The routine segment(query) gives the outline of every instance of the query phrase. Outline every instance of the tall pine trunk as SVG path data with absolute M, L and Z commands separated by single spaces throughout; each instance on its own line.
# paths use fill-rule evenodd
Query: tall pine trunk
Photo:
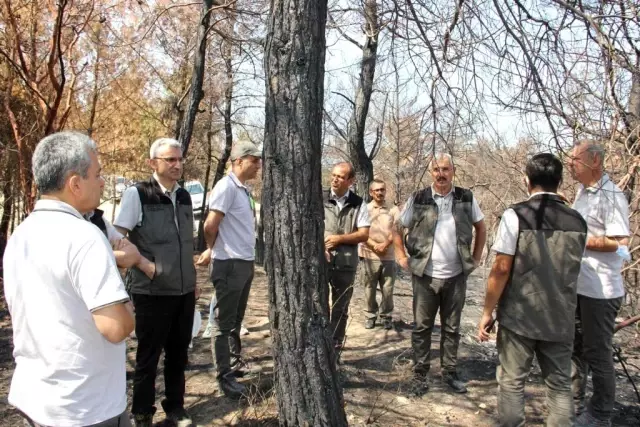
M 208 32 L 211 14 L 211 10 L 214 4 L 214 0 L 203 0 L 200 23 L 198 28 L 197 43 L 197 47 L 194 58 L 194 63 L 191 81 L 190 95 L 186 111 L 183 118 L 179 118 L 181 125 L 178 140 L 182 146 L 183 150 L 183 156 L 187 156 L 196 117 L 200 103 L 204 95 L 202 88 L 203 86 L 206 57 L 207 36 Z
M 321 179 L 321 136 L 327 0 L 272 0 L 265 50 L 266 96 L 266 109 L 262 206 L 265 242 L 265 265 L 269 286 L 269 312 L 273 341 L 276 387 L 280 426 L 346 426 L 342 389 L 337 374 L 331 337 L 328 326 L 328 291 L 323 256 L 323 238 L 324 230 Z
M 368 114 L 373 87 L 377 58 L 378 36 L 380 30 L 378 22 L 377 0 L 367 0 L 363 3 L 365 22 L 364 28 L 366 39 L 362 49 L 362 56 L 360 66 L 360 74 L 356 90 L 352 114 L 350 118 L 348 130 L 348 138 L 349 158 L 354 167 L 356 178 L 356 192 L 368 201 L 369 199 L 368 187 L 374 176 L 372 159 L 366 150 L 365 143 L 366 122 Z

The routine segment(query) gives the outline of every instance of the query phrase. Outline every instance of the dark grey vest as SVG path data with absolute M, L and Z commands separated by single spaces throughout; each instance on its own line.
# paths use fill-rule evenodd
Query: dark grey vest
M 512 206 L 519 220 L 519 232 L 516 252 L 509 281 L 506 286 L 498 306 L 498 321 L 501 325 L 518 334 L 532 339 L 555 342 L 568 342 L 574 340 L 574 324 L 576 305 L 577 281 L 587 236 L 587 225 L 580 214 L 569 207 L 556 195 L 543 194 L 533 196 L 529 200 Z
M 106 224 L 103 217 L 104 212 L 103 211 L 99 209 L 95 209 L 92 215 L 89 219 L 89 221 L 95 225 L 100 229 L 107 239 L 108 241 L 108 234 Z
M 339 210 L 336 201 L 330 199 L 330 191 L 325 191 L 324 198 L 324 210 L 325 236 L 347 234 L 353 233 L 357 228 L 357 218 L 362 205 L 363 199 L 351 192 L 348 197 L 343 208 Z M 358 256 L 357 245 L 341 245 L 335 249 L 330 261 L 329 268 L 336 270 L 347 271 L 356 271 L 358 263 Z
M 438 219 L 438 207 L 433 197 L 432 189 L 429 187 L 414 194 L 413 213 L 405 241 L 409 257 L 409 267 L 413 274 L 422 276 L 431 257 L 436 227 Z M 457 246 L 464 274 L 469 275 L 475 267 L 472 256 L 471 247 L 473 236 L 473 228 L 472 209 L 473 195 L 470 190 L 459 187 L 454 187 L 453 192 L 452 213 L 454 217 L 456 228 L 456 241 L 450 243 Z
M 196 282 L 196 274 L 193 258 L 194 243 L 193 232 L 193 215 L 190 195 L 186 190 L 179 188 L 176 193 L 176 206 L 175 210 L 170 197 L 163 193 L 155 179 L 151 178 L 149 181 L 141 182 L 135 185 L 141 202 L 143 215 L 141 225 L 136 227 L 128 233 L 130 240 L 146 258 L 155 263 L 156 271 L 154 278 L 150 279 L 142 272 L 134 267 L 128 270 L 126 278 L 127 289 L 132 293 L 155 295 L 181 295 L 194 291 Z M 177 215 L 177 228 L 174 220 Z

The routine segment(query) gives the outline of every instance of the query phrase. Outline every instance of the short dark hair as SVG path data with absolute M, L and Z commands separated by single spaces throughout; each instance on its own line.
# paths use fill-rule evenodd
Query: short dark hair
M 545 191 L 552 192 L 556 192 L 562 181 L 563 167 L 562 163 L 558 157 L 550 153 L 538 153 L 531 158 L 526 165 L 525 172 L 529 180 L 529 184 L 533 187 L 538 187 Z

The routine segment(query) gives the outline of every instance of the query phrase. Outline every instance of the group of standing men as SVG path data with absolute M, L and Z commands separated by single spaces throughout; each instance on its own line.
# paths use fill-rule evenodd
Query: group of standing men
M 499 325 L 497 345 L 499 357 L 497 376 L 499 387 L 498 409 L 501 426 L 524 426 L 524 387 L 534 356 L 538 359 L 547 389 L 548 426 L 610 426 L 615 398 L 615 375 L 612 344 L 616 316 L 625 294 L 621 271 L 624 258 L 628 260 L 630 235 L 627 198 L 604 171 L 604 148 L 592 141 L 578 141 L 572 150 L 568 164 L 572 176 L 580 185 L 572 206 L 559 191 L 563 176 L 563 163 L 549 152 L 535 155 L 527 162 L 525 184 L 529 198 L 508 208 L 503 214 L 492 250 L 497 254 L 488 281 L 483 315 L 479 325 L 478 338 L 486 342 L 497 318 Z M 333 168 L 331 188 L 325 199 L 325 245 L 331 293 L 331 324 L 335 347 L 339 351 L 344 344 L 348 307 L 352 295 L 359 252 L 365 296 L 365 329 L 373 329 L 379 315 L 386 329 L 392 329 L 393 289 L 396 262 L 412 273 L 414 327 L 412 333 L 414 393 L 421 395 L 428 391 L 431 339 L 436 314 L 440 311 L 441 329 L 440 359 L 443 380 L 454 392 L 464 393 L 468 390 L 456 371 L 461 315 L 465 302 L 467 278 L 480 262 L 487 235 L 483 214 L 471 190 L 453 185 L 455 166 L 449 154 L 436 154 L 428 167 L 434 184 L 411 195 L 401 211 L 385 202 L 386 186 L 381 180 L 372 180 L 369 190 L 372 201 L 367 204 L 349 190 L 355 179 L 352 166 L 342 162 Z M 588 403 L 584 400 L 588 372 L 592 374 L 593 394 Z M 376 291 L 379 285 L 382 292 L 381 305 L 376 303 Z
M 137 342 L 131 411 L 135 427 L 151 427 L 156 409 L 156 377 L 160 354 L 164 351 L 164 398 L 161 403 L 170 425 L 191 426 L 191 418 L 184 406 L 185 376 L 196 301 L 199 294 L 194 263 L 193 213 L 190 194 L 178 184 L 183 168 L 182 146 L 174 139 L 160 138 L 151 145 L 148 163 L 153 172 L 152 177 L 127 189 L 123 194 L 118 215 L 112 226 L 98 208 L 104 186 L 96 145 L 88 136 L 77 132 L 59 132 L 41 140 L 33 153 L 32 170 L 40 197 L 32 213 L 16 229 L 8 241 L 3 263 L 5 294 L 13 321 L 15 369 L 8 401 L 18 409 L 29 427 L 61 426 L 126 427 L 132 424 L 126 410 L 126 338 L 135 330 Z M 231 172 L 215 187 L 205 228 L 209 248 L 195 263 L 205 265 L 213 258 L 212 280 L 217 295 L 214 349 L 220 390 L 236 398 L 245 390 L 232 378 L 240 373 L 240 344 L 238 335 L 252 279 L 255 238 L 253 211 L 244 182 L 255 177 L 260 165 L 261 152 L 252 142 L 238 142 L 231 151 Z M 127 268 L 124 283 L 118 268 Z
M 535 354 L 547 389 L 548 426 L 610 426 L 615 398 L 615 375 L 612 344 L 616 316 L 624 295 L 623 279 L 621 273 L 623 259 L 628 259 L 629 230 L 628 203 L 626 197 L 603 170 L 604 150 L 600 145 L 586 141 L 576 143 L 569 160 L 569 168 L 574 178 L 580 185 L 572 207 L 558 191 L 563 177 L 563 165 L 557 157 L 547 153 L 537 154 L 530 159 L 525 169 L 528 200 L 515 204 L 504 212 L 493 248 L 496 256 L 488 281 L 483 314 L 477 334 L 481 341 L 487 340 L 492 321 L 492 312 L 497 307 L 498 334 L 497 343 L 499 362 L 497 377 L 499 386 L 498 409 L 501 426 L 521 426 L 525 425 L 524 402 L 524 386 Z M 589 369 L 592 374 L 593 394 L 585 408 L 585 388 Z
M 42 139 L 33 154 L 33 172 L 40 197 L 34 210 L 9 238 L 4 258 L 5 293 L 13 320 L 16 367 L 8 397 L 30 426 L 130 426 L 126 411 L 125 340 L 134 329 L 138 340 L 131 411 L 136 427 L 152 426 L 157 365 L 164 349 L 165 398 L 162 403 L 167 419 L 177 425 L 190 425 L 191 419 L 184 407 L 185 371 L 198 291 L 193 256 L 193 213 L 189 194 L 179 184 L 184 160 L 179 142 L 165 138 L 153 142 L 148 162 L 154 175 L 123 192 L 120 213 L 112 226 L 97 209 L 104 183 L 94 141 L 78 132 L 62 132 Z M 535 353 L 548 389 L 549 426 L 573 425 L 588 426 L 609 425 L 615 394 L 612 341 L 614 323 L 624 292 L 620 271 L 629 241 L 628 204 L 623 194 L 603 171 L 604 152 L 599 145 L 588 142 L 575 145 L 569 167 L 581 185 L 572 209 L 558 192 L 562 177 L 563 165 L 553 154 L 538 154 L 528 162 L 525 172 L 529 199 L 504 211 L 493 250 L 497 253 L 488 283 L 485 307 L 478 334 L 480 340 L 488 339 L 496 306 L 498 315 L 498 369 L 500 425 L 524 426 L 524 383 Z M 442 327 L 440 353 L 443 380 L 457 393 L 467 392 L 456 365 L 467 279 L 480 261 L 487 235 L 482 212 L 471 190 L 452 185 L 455 171 L 451 155 L 435 155 L 428 167 L 434 184 L 411 195 L 402 212 L 386 203 L 386 183 L 376 179 L 370 183 L 370 204 L 350 190 L 355 178 L 352 165 L 339 162 L 332 170 L 331 188 L 325 195 L 325 254 L 331 299 L 329 318 L 336 351 L 343 349 L 350 301 L 359 262 L 365 290 L 365 328 L 373 329 L 379 316 L 385 329 L 392 329 L 393 293 L 396 263 L 412 272 L 414 326 L 412 337 L 416 393 L 427 392 L 432 330 L 439 310 Z M 210 266 L 210 276 L 216 293 L 213 350 L 220 391 L 235 399 L 246 393 L 238 379 L 248 366 L 241 356 L 240 332 L 253 277 L 255 246 L 255 213 L 246 182 L 256 176 L 261 164 L 261 152 L 252 142 L 240 141 L 231 149 L 231 172 L 213 188 L 204 229 L 208 248 L 195 263 Z M 589 404 L 584 408 L 585 382 L 590 369 L 595 389 Z M 376 304 L 376 287 L 381 286 L 382 303 Z M 117 267 L 128 269 L 124 284 Z

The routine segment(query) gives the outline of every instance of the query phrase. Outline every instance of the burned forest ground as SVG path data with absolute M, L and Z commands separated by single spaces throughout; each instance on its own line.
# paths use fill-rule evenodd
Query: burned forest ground
M 407 277 L 398 277 L 395 290 L 394 330 L 385 330 L 378 324 L 374 330 L 364 330 L 364 291 L 357 281 L 351 306 L 346 345 L 341 357 L 340 374 L 343 381 L 347 417 L 350 425 L 391 426 L 493 426 L 497 418 L 495 373 L 497 358 L 495 339 L 487 343 L 479 343 L 476 338 L 476 327 L 482 308 L 487 269 L 480 269 L 469 278 L 466 303 L 463 315 L 459 359 L 459 372 L 467 382 L 469 392 L 463 396 L 451 392 L 439 377 L 439 352 L 440 330 L 438 321 L 433 337 L 433 359 L 428 393 L 418 398 L 410 394 L 411 367 L 411 286 Z M 251 333 L 242 337 L 244 355 L 253 366 L 259 366 L 262 371 L 241 380 L 251 388 L 248 399 L 236 403 L 224 397 L 217 390 L 210 341 L 199 336 L 193 339 L 187 374 L 186 406 L 198 426 L 265 426 L 278 425 L 277 412 L 273 391 L 273 378 L 266 278 L 263 269 L 257 268 L 244 324 Z M 0 300 L 0 426 L 22 425 L 18 414 L 6 401 L 14 365 L 12 355 L 12 333 L 10 319 L 3 294 Z M 640 405 L 630 382 L 624 372 L 621 364 L 617 361 L 617 397 L 614 426 L 640 426 Z M 526 396 L 527 425 L 543 425 L 546 412 L 544 399 L 545 393 L 539 368 L 535 364 L 527 381 Z M 636 327 L 629 327 L 616 334 L 615 340 L 622 348 L 627 368 L 636 385 L 640 387 L 640 337 Z M 196 307 L 202 314 L 201 334 L 206 325 L 212 289 L 205 268 L 198 268 L 198 280 L 204 291 Z M 165 424 L 160 402 L 164 389 L 161 365 L 157 382 L 157 412 L 154 420 L 161 426 Z M 136 339 L 128 339 L 128 371 L 132 372 L 135 358 Z M 129 378 L 127 386 L 130 401 L 132 384 Z

